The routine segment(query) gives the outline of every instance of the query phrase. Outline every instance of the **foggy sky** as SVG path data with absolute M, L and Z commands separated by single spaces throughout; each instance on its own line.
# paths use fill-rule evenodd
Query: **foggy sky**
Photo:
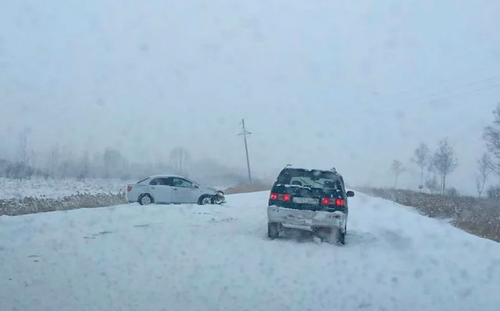
M 209 157 L 228 165 L 245 167 L 243 139 L 237 137 L 242 117 L 253 134 L 249 139 L 252 168 L 256 176 L 271 177 L 288 162 L 323 167 L 336 166 L 351 184 L 392 185 L 393 179 L 389 169 L 392 159 L 400 159 L 411 170 L 400 177 L 400 186 L 418 186 L 418 169 L 408 160 L 421 140 L 434 149 L 438 140 L 448 136 L 458 155 L 459 167 L 449 178 L 448 185 L 473 192 L 476 161 L 485 149 L 481 136 L 483 127 L 492 121 L 491 112 L 500 100 L 500 2 L 493 0 L 458 1 L 447 0 L 313 1 L 151 0 L 25 1 L 0 1 L 0 156 L 16 153 L 18 131 L 31 128 L 30 145 L 41 151 L 56 143 L 68 146 L 76 152 L 101 150 L 107 146 L 116 147 L 133 160 L 153 160 L 177 146 L 185 146 L 195 158 Z

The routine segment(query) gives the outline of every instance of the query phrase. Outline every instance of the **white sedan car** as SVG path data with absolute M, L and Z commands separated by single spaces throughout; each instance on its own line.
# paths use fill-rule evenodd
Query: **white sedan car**
M 144 206 L 152 203 L 163 204 L 221 204 L 225 202 L 224 194 L 222 191 L 209 187 L 205 187 L 185 177 L 176 175 L 155 175 L 144 179 L 134 184 L 127 185 L 126 197 L 129 203 L 137 202 Z

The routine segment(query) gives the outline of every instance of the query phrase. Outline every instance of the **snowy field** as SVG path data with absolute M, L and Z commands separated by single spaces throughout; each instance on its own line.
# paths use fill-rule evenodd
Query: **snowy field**
M 227 196 L 227 206 L 141 206 L 134 204 L 98 209 L 86 209 L 12 217 L 0 216 L 0 310 L 40 311 L 45 310 L 98 311 L 221 310 L 278 311 L 282 310 L 313 311 L 325 310 L 464 311 L 498 311 L 500 304 L 500 244 L 465 233 L 445 223 L 424 217 L 391 202 L 358 193 L 350 202 L 351 212 L 348 227 L 347 245 L 340 246 L 318 243 L 308 234 L 290 231 L 290 237 L 269 241 L 266 236 L 266 205 L 268 192 Z
M 104 193 L 118 193 L 120 190 L 124 192 L 128 182 L 119 180 L 89 179 L 82 181 L 77 181 L 74 179 L 58 180 L 50 179 L 46 180 L 42 178 L 36 178 L 21 181 L 13 179 L 0 178 L 0 199 L 5 199 L 31 197 L 40 197 L 56 199 L 77 194 L 78 192 L 91 194 Z

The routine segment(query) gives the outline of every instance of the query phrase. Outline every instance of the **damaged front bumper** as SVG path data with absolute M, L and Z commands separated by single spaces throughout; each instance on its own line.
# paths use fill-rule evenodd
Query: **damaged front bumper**
M 267 210 L 268 222 L 273 222 L 280 223 L 283 225 L 295 226 L 312 230 L 319 227 L 336 228 L 344 229 L 347 219 L 347 215 L 339 211 L 330 212 L 328 211 L 320 211 L 302 210 L 292 209 L 275 206 L 269 206 Z
M 213 194 L 213 198 L 212 200 L 214 204 L 221 204 L 226 203 L 225 197 L 223 192 L 219 190 L 214 196 Z

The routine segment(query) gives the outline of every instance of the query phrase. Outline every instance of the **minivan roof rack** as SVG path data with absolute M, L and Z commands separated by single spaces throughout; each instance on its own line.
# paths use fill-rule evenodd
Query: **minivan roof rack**
M 333 167 L 329 169 L 329 171 L 335 173 L 335 174 L 339 174 L 335 167 Z M 291 164 L 287 164 L 286 163 L 285 168 L 299 168 L 297 167 L 296 167 Z M 324 168 L 325 169 L 321 169 L 324 171 L 328 171 L 328 169 Z M 307 168 L 302 168 L 305 169 L 307 170 Z

